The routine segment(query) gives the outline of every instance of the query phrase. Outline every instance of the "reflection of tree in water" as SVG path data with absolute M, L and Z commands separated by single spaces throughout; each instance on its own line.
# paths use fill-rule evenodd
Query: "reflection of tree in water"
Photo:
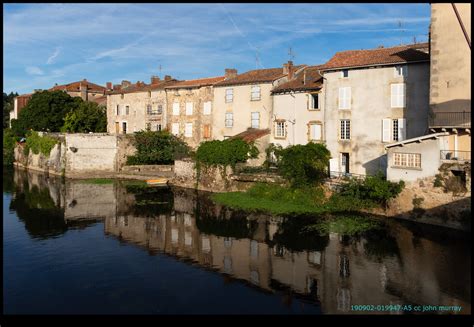
M 367 241 L 364 245 L 364 249 L 366 254 L 368 258 L 374 259 L 378 262 L 381 262 L 382 259 L 388 257 L 400 257 L 400 250 L 396 238 L 390 235 L 389 231 L 384 229 L 378 230 L 372 230 L 365 233 L 363 237 Z
M 125 214 L 144 217 L 154 217 L 160 214 L 168 214 L 173 210 L 174 202 L 174 197 L 169 188 L 159 187 L 153 187 L 137 183 L 129 185 L 125 184 L 126 192 L 135 195 L 135 201 L 132 206 L 128 207 Z
M 14 181 L 13 176 L 14 172 L 13 167 L 8 166 L 4 166 L 3 169 L 3 192 L 6 193 L 12 193 L 14 188 Z
M 309 224 L 314 223 L 313 219 L 302 217 L 292 217 L 281 222 L 277 232 L 273 236 L 273 240 L 268 240 L 269 245 L 273 247 L 274 245 L 278 247 L 282 246 L 291 251 L 302 251 L 306 250 L 317 251 L 321 251 L 325 249 L 329 241 L 329 235 L 320 235 L 316 232 L 302 232 L 303 228 Z
M 236 239 L 248 238 L 251 239 L 259 224 L 255 221 L 248 221 L 247 216 L 242 213 L 234 212 L 229 218 L 221 217 L 213 217 L 209 215 L 201 215 L 196 218 L 196 225 L 200 232 L 205 234 L 226 237 L 232 237 Z

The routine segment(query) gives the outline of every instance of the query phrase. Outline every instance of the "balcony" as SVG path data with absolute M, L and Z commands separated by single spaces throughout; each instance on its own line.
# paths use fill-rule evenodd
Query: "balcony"
M 471 161 L 471 152 L 469 151 L 465 151 L 445 150 L 441 150 L 440 153 L 440 157 L 442 161 L 446 161 L 469 162 Z
M 471 111 L 464 111 L 462 112 L 434 112 L 430 118 L 429 123 L 430 128 L 471 128 Z

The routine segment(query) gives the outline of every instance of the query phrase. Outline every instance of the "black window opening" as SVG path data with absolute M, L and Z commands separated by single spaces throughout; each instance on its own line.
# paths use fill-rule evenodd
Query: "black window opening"
M 344 70 L 342 70 L 342 74 L 344 78 L 348 77 L 348 70 L 346 69 Z

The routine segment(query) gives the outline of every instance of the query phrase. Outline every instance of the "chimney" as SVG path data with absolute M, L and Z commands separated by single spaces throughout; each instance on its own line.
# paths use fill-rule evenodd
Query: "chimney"
M 303 85 L 305 85 L 306 79 L 306 69 L 304 69 L 303 74 Z
M 172 79 L 170 75 L 165 75 L 164 80 L 167 81 L 171 81 L 171 79 Z
M 106 84 L 106 88 L 107 90 L 111 90 L 112 88 L 112 82 L 107 82 Z
M 85 101 L 87 101 L 87 85 L 82 85 L 84 84 L 80 83 L 80 87 L 79 87 L 81 95 L 81 98 Z
M 156 76 L 151 76 L 151 83 L 152 85 L 156 85 L 160 83 L 160 77 Z
M 236 77 L 237 75 L 238 74 L 236 69 L 231 69 L 227 68 L 226 70 L 225 68 L 225 80 L 226 80 Z
M 381 49 L 379 48 L 384 48 L 384 46 L 383 45 L 379 45 L 378 48 Z
M 130 81 L 122 80 L 121 87 L 124 88 L 125 88 L 131 85 L 131 82 Z
M 83 81 L 86 82 L 87 82 L 87 79 L 84 78 Z

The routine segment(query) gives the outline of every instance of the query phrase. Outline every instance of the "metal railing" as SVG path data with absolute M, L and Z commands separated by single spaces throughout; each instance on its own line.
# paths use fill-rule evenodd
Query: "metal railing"
M 360 174 L 348 173 L 337 171 L 330 171 L 329 173 L 329 177 L 333 179 L 336 178 L 336 179 L 339 178 L 343 179 L 344 178 L 350 178 L 354 179 L 363 180 L 368 176 L 366 175 Z
M 465 151 L 445 150 L 440 150 L 440 156 L 441 160 L 446 160 L 465 161 L 471 161 L 471 152 L 469 151 Z
M 434 112 L 430 118 L 429 123 L 430 127 L 454 127 L 471 128 L 471 111 L 464 111 L 462 112 Z

